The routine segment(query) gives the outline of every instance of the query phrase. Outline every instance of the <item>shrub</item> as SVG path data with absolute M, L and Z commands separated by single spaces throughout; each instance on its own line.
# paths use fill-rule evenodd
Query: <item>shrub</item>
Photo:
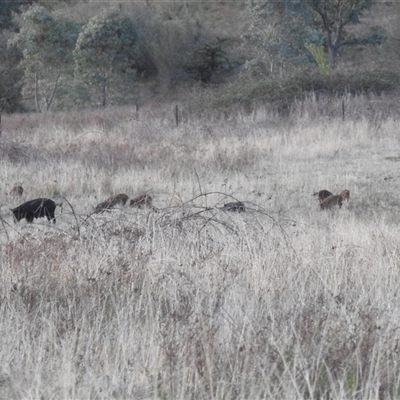
M 270 103 L 279 111 L 287 111 L 295 100 L 306 97 L 308 93 L 312 92 L 321 93 L 334 96 L 339 96 L 347 93 L 354 95 L 365 93 L 372 93 L 379 94 L 395 90 L 400 84 L 400 73 L 392 71 L 372 71 L 355 74 L 357 73 L 344 74 L 342 73 L 334 73 L 327 75 L 311 73 L 302 71 L 286 79 L 278 80 L 272 78 L 249 81 L 240 79 L 234 84 L 229 87 L 225 87 L 220 96 L 216 97 L 210 105 L 212 108 L 219 107 L 228 107 L 234 104 L 239 104 L 247 109 L 258 103 Z
M 223 49 L 223 44 L 228 39 L 222 39 L 217 37 L 214 41 L 205 44 L 197 48 L 192 55 L 192 57 L 186 68 L 186 70 L 203 83 L 210 83 L 214 75 L 218 72 L 225 72 L 230 70 L 231 66 L 226 53 Z

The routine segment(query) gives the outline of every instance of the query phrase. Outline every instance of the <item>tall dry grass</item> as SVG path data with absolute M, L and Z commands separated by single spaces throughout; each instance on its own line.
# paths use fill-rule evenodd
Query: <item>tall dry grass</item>
M 227 118 L 189 118 L 176 129 L 172 109 L 143 109 L 137 120 L 132 109 L 121 109 L 68 114 L 3 116 L 3 133 L 0 145 L 2 181 L 1 193 L 0 324 L 1 339 L 0 395 L 4 398 L 242 399 L 301 398 L 362 399 L 399 397 L 399 289 L 400 285 L 399 194 L 398 164 L 399 160 L 398 117 L 371 118 L 368 113 L 343 121 L 341 116 L 319 116 L 311 100 L 302 111 L 283 121 L 262 110 Z M 39 196 L 49 196 L 64 205 L 56 210 L 57 225 L 47 223 L 44 219 L 14 224 L 9 207 Z M 92 214 L 95 205 L 112 194 L 124 192 L 132 197 L 144 190 L 150 193 L 158 210 L 122 208 L 96 215 Z M 352 199 L 340 209 L 322 213 L 313 192 L 325 188 L 335 192 L 348 187 Z M 224 203 L 244 200 L 247 212 L 231 213 L 220 210 Z M 26 188 L 21 200 L 5 195 L 15 183 Z

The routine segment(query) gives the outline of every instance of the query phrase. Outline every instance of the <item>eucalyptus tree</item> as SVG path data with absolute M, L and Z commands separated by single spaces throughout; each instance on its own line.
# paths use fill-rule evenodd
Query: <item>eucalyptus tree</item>
M 31 0 L 20 0 L 16 1 L 4 0 L 0 0 L 0 57 L 1 61 L 0 66 L 0 112 L 4 111 L 11 112 L 20 109 L 23 73 L 18 67 L 21 55 L 18 49 L 9 49 L 7 45 L 8 40 L 13 31 L 17 29 L 14 18 L 14 14 L 20 14 L 25 6 L 31 3 Z
M 58 94 L 62 92 L 62 86 L 69 85 L 73 74 L 73 52 L 80 29 L 79 25 L 69 20 L 54 15 L 42 6 L 34 5 L 22 14 L 22 23 L 20 31 L 13 39 L 9 41 L 9 45 L 18 47 L 22 52 L 23 57 L 20 64 L 24 71 L 25 75 L 24 93 L 25 97 L 33 97 L 37 111 L 45 112 L 49 110 Z
M 334 68 L 340 46 L 365 45 L 369 44 L 374 45 L 382 43 L 385 38 L 384 30 L 379 27 L 371 27 L 369 33 L 363 36 L 357 36 L 349 34 L 346 30 L 346 26 L 359 23 L 363 12 L 371 8 L 373 4 L 373 0 L 305 0 L 305 6 L 309 8 L 311 15 L 310 23 L 322 33 L 324 38 L 324 43 L 328 52 L 328 63 L 331 68 Z
M 0 55 L 1 59 L 0 68 L 0 112 L 13 112 L 21 109 L 23 75 L 23 71 L 17 67 L 20 61 L 22 56 L 19 50 L 17 49 L 8 48 L 7 41 L 0 37 Z
M 140 36 L 140 30 L 135 21 L 128 16 L 117 12 L 113 12 L 92 17 L 83 28 L 78 38 L 74 52 L 75 60 L 75 75 L 87 88 L 95 102 L 101 106 L 124 101 L 124 95 L 130 91 L 133 91 L 136 78 L 137 62 L 136 58 L 138 53 Z
M 328 64 L 331 70 L 335 67 L 339 51 L 342 46 L 363 45 L 374 45 L 382 43 L 385 39 L 384 30 L 380 27 L 370 27 L 370 31 L 363 35 L 357 36 L 350 33 L 348 27 L 355 24 L 359 23 L 364 12 L 373 6 L 373 0 L 251 0 L 250 5 L 253 17 L 253 22 L 248 37 L 262 47 L 267 57 L 276 55 L 295 63 L 303 63 L 311 55 L 306 49 L 306 44 L 323 45 L 328 55 Z
M 27 5 L 32 3 L 32 0 L 16 0 L 12 1 L 8 0 L 0 0 L 0 31 L 7 30 L 15 28 L 15 24 L 13 23 L 13 19 L 14 13 L 21 13 L 22 8 Z

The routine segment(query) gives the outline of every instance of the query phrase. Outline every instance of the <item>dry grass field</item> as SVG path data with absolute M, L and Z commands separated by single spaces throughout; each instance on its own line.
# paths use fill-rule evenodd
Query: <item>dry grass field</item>
M 3 116 L 0 149 L 1 186 L 0 267 L 0 398 L 20 399 L 197 399 L 391 399 L 400 397 L 400 173 L 399 102 L 379 108 L 381 99 L 354 98 L 345 120 L 333 107 L 309 100 L 284 120 L 262 108 L 249 115 L 187 117 L 176 127 L 172 108 L 142 109 L 137 119 L 133 109 L 123 108 L 72 114 L 22 115 Z M 10 209 L 36 197 L 49 197 L 58 203 L 55 225 L 44 219 L 14 223 Z M 155 209 L 117 206 L 113 210 L 92 214 L 96 205 L 116 193 L 126 193 L 131 198 L 145 192 L 152 196 Z M 348 188 L 352 197 L 341 208 L 321 211 L 314 193 L 325 188 L 335 193 Z M 224 203 L 243 201 L 247 211 L 239 213 L 222 210 Z M 25 191 L 20 198 L 8 194 L 14 185 L 22 185 Z

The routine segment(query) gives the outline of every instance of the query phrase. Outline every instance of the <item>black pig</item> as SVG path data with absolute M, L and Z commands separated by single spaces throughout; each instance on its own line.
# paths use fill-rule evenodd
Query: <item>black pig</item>
M 27 222 L 32 223 L 34 218 L 46 217 L 49 221 L 53 220 L 54 225 L 56 222 L 55 216 L 54 214 L 56 206 L 55 202 L 53 200 L 45 198 L 38 198 L 24 203 L 17 207 L 10 210 L 14 213 L 14 217 L 17 222 L 26 217 Z

